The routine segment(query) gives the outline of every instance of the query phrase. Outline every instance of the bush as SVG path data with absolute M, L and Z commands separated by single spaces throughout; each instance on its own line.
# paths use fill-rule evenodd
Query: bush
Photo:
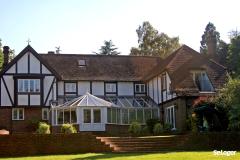
M 149 135 L 149 130 L 147 126 L 144 126 L 142 129 L 142 134 L 145 135 Z
M 36 132 L 39 134 L 50 134 L 50 125 L 48 125 L 48 124 L 44 122 L 40 122 L 38 128 Z
M 61 133 L 69 134 L 76 133 L 77 133 L 77 131 L 75 127 L 71 124 L 63 124 L 61 128 Z
M 164 132 L 164 129 L 162 124 L 160 123 L 156 123 L 158 124 L 155 124 L 153 131 L 154 135 L 159 135 L 159 134 Z
M 132 122 L 130 125 L 128 130 L 130 134 L 131 132 L 132 135 L 136 135 L 137 136 L 141 134 L 141 127 L 140 123 L 136 122 Z
M 164 131 L 169 132 L 171 131 L 172 127 L 172 125 L 168 123 L 165 123 L 163 127 L 164 129 Z
M 148 119 L 146 122 L 147 125 L 150 133 L 153 133 L 153 131 L 155 124 L 159 123 L 161 122 L 157 119 Z
M 40 119 L 32 119 L 28 121 L 28 126 L 29 130 L 34 131 L 36 131 L 38 129 L 40 121 L 38 120 Z

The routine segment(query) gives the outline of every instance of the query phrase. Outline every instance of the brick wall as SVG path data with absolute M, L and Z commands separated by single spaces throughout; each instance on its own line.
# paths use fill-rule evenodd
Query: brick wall
M 0 129 L 12 130 L 11 129 L 11 109 L 9 108 L 0 108 Z
M 76 134 L 51 134 L 47 135 L 29 134 L 22 134 L 4 135 L 0 136 L 0 156 L 8 156 L 6 157 L 15 156 L 26 156 L 44 154 L 64 154 L 90 152 L 107 152 L 111 151 L 110 147 L 99 140 L 96 137 L 89 133 L 78 133 Z

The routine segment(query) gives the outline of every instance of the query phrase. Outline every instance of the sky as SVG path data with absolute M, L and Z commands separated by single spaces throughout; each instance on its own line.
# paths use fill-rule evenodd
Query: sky
M 160 0 L 0 0 L 0 36 L 3 45 L 7 45 L 18 54 L 27 44 L 27 39 L 31 40 L 30 44 L 38 53 L 46 53 L 49 51 L 55 51 L 57 46 L 61 46 L 61 53 L 84 54 L 91 54 L 95 51 L 98 51 L 104 40 L 112 40 L 123 56 L 129 54 L 131 47 L 137 47 L 137 38 L 136 29 L 145 21 L 149 21 L 159 32 L 163 32 L 171 36 L 178 36 L 181 44 L 185 44 L 199 51 L 201 37 L 208 22 L 213 22 L 219 32 L 221 37 L 224 41 L 229 42 L 229 32 L 236 29 L 240 30 L 240 14 L 239 10 L 240 0 Z

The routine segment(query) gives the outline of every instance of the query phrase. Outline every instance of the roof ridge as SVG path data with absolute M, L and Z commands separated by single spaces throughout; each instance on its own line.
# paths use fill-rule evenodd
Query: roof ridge
M 148 55 L 150 56 L 142 55 L 138 56 L 132 55 L 104 55 L 88 54 L 70 54 L 66 53 L 54 54 L 43 53 L 39 53 L 40 56 L 86 56 L 101 57 L 136 57 L 151 58 L 155 58 L 162 59 L 161 57 L 157 56 L 152 56 Z
M 217 62 L 213 59 L 210 59 L 208 60 L 216 64 L 225 69 L 227 69 L 227 67 L 226 67 L 221 64 Z

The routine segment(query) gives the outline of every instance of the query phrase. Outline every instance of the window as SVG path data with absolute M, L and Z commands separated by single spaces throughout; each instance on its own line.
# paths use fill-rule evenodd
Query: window
M 166 90 L 167 89 L 167 85 L 166 74 L 163 74 L 161 78 L 162 90 Z
M 94 123 L 101 123 L 101 110 L 99 109 L 94 109 L 93 111 Z
M 116 83 L 106 83 L 105 86 L 105 91 L 108 93 L 116 93 Z
M 76 93 L 76 83 L 65 83 L 65 92 L 68 93 Z
M 78 66 L 81 67 L 85 67 L 86 65 L 86 61 L 82 59 L 83 60 L 78 60 Z
M 200 92 L 201 91 L 213 91 L 213 87 L 206 73 L 207 72 L 200 71 L 199 72 L 195 72 L 193 73 L 193 77 L 194 81 L 197 86 Z
M 32 92 L 39 93 L 40 91 L 40 79 L 18 79 L 18 92 L 21 93 Z
M 91 123 L 91 110 L 89 109 L 84 109 L 84 123 Z
M 22 108 L 13 108 L 12 111 L 12 120 L 24 120 L 24 109 Z
M 135 84 L 135 92 L 138 93 L 145 93 L 145 84 Z
M 42 108 L 42 120 L 48 120 L 49 118 L 49 109 L 47 108 Z
M 165 110 L 165 123 L 166 123 L 170 124 L 173 129 L 177 128 L 176 127 L 176 121 L 175 114 L 175 110 L 174 106 L 169 106 L 171 107 L 167 107 Z

